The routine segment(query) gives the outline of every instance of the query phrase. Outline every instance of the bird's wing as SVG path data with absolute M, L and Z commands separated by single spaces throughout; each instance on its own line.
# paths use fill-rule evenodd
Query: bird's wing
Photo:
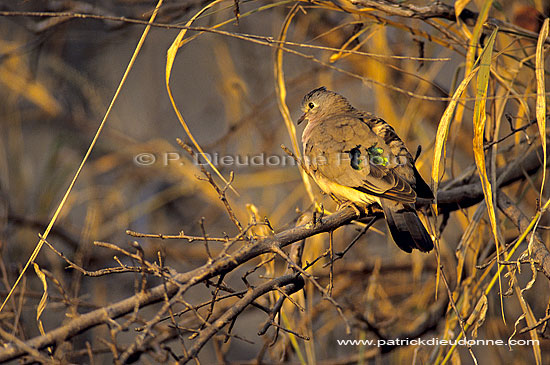
M 368 125 L 373 132 L 384 140 L 384 141 L 390 148 L 393 154 L 397 156 L 405 156 L 412 164 L 413 158 L 403 142 L 399 137 L 391 125 L 390 125 L 381 118 L 376 117 L 369 113 L 363 112 L 358 112 L 357 117 L 361 119 L 364 123 Z
M 414 176 L 408 159 L 402 159 L 392 153 L 392 149 L 387 145 L 383 138 L 373 132 L 369 126 L 362 119 L 351 116 L 336 116 L 324 121 L 314 129 L 306 142 L 305 153 L 309 160 L 310 170 L 317 179 L 326 179 L 339 185 L 357 190 L 367 194 L 402 202 L 416 202 L 416 194 L 409 181 L 401 171 L 405 171 L 405 175 Z M 330 192 L 339 195 L 337 191 Z
M 413 183 L 414 189 L 418 197 L 421 197 L 427 199 L 433 199 L 434 197 L 430 188 L 426 183 L 414 165 L 414 159 L 406 147 L 405 143 L 401 140 L 391 125 L 390 125 L 382 119 L 365 112 L 358 112 L 357 116 L 363 120 L 371 129 L 374 133 L 383 139 L 385 143 L 389 146 L 393 154 L 397 156 L 404 161 L 408 161 L 405 168 L 398 168 L 398 172 L 404 176 L 409 183 Z M 411 170 L 414 176 L 408 175 Z

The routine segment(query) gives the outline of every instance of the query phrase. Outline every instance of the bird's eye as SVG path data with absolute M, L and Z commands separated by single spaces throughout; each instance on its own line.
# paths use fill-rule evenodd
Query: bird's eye
M 311 101 L 308 105 L 309 109 L 313 109 L 315 106 L 316 105 L 312 102 Z

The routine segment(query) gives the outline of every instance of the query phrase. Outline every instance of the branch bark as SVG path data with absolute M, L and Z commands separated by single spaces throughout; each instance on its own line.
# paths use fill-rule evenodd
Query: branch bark
M 160 285 L 108 306 L 82 315 L 73 319 L 66 324 L 45 334 L 26 341 L 26 345 L 39 349 L 59 343 L 91 328 L 113 320 L 133 311 L 137 308 L 147 306 L 161 301 L 167 296 L 172 298 L 179 290 L 182 295 L 191 287 L 206 280 L 231 271 L 237 267 L 258 256 L 270 252 L 275 248 L 281 249 L 293 243 L 320 233 L 334 230 L 360 217 L 354 209 L 349 207 L 324 218 L 315 224 L 310 223 L 286 230 L 269 237 L 244 245 L 231 254 L 217 258 L 213 261 L 191 271 L 175 275 L 164 285 Z M 464 185 L 438 192 L 438 204 L 442 212 L 448 212 L 473 205 L 483 200 L 483 191 L 478 178 L 473 175 L 469 184 L 467 180 Z M 525 173 L 531 174 L 537 171 L 541 165 L 542 148 L 538 147 L 517 159 L 507 167 L 498 170 L 500 188 L 525 178 Z M 540 239 L 532 252 L 534 260 L 542 267 L 546 276 L 550 279 L 550 254 Z M 503 195 L 499 195 L 499 206 L 505 215 L 511 217 L 523 230 L 528 219 L 522 212 L 513 211 Z M 24 348 L 12 343 L 0 349 L 0 362 L 15 359 L 27 353 Z M 453 183 L 442 184 L 443 188 Z M 430 204 L 424 201 L 424 205 Z
M 498 207 L 506 217 L 510 219 L 520 232 L 525 231 L 530 224 L 530 220 L 517 206 L 504 192 L 500 191 L 497 197 L 497 203 Z M 530 233 L 527 237 L 526 241 L 530 243 L 532 238 L 530 250 L 530 255 L 543 272 L 546 277 L 550 279 L 550 253 L 544 243 L 540 234 L 535 231 Z
M 351 3 L 364 7 L 369 7 L 383 12 L 389 15 L 410 18 L 425 19 L 438 18 L 456 22 L 457 19 L 454 7 L 443 3 L 439 1 L 435 1 L 428 5 L 423 6 L 411 4 L 404 2 L 395 3 L 387 0 L 356 0 Z M 484 25 L 486 28 L 493 29 L 497 26 L 501 31 L 533 39 L 538 39 L 538 33 L 527 30 L 509 22 L 503 21 L 495 18 L 489 17 Z M 471 11 L 467 9 L 463 9 L 458 18 L 469 26 L 473 26 L 478 18 L 478 13 Z M 550 39 L 544 43 L 550 44 Z

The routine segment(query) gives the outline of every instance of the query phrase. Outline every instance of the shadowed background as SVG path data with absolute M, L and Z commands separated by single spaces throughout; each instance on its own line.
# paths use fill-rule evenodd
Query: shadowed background
M 0 5 L 0 139 L 0 297 L 3 301 L 38 241 L 94 135 L 145 26 L 108 18 L 114 16 L 148 21 L 154 2 L 19 1 Z M 203 265 L 209 259 L 203 242 L 181 239 L 133 238 L 125 230 L 148 233 L 234 238 L 239 232 L 214 189 L 175 138 L 192 144 L 181 126 L 167 96 L 165 81 L 166 52 L 180 30 L 153 26 L 91 156 L 47 241 L 72 261 L 90 271 L 119 266 L 113 255 L 127 266 L 140 263 L 93 241 L 109 242 L 135 253 L 129 243 L 137 239 L 148 261 L 164 256 L 164 264 L 181 273 Z M 300 117 L 299 103 L 306 92 L 323 85 L 346 96 L 356 108 L 369 111 L 390 123 L 412 152 L 423 146 L 416 165 L 426 181 L 430 180 L 436 131 L 450 98 L 464 77 L 468 40 L 485 1 L 470 1 L 459 23 L 442 15 L 430 17 L 421 11 L 429 2 L 418 1 L 388 9 L 367 2 L 302 2 L 286 34 L 288 52 L 282 57 L 286 100 L 293 122 Z M 271 161 L 287 161 L 283 167 L 275 163 L 221 164 L 217 166 L 226 180 L 234 172 L 232 185 L 239 195 L 227 190 L 227 200 L 238 221 L 258 238 L 311 221 L 314 207 L 295 162 L 279 146 L 283 144 L 292 150 L 292 143 L 277 102 L 274 53 L 282 26 L 294 2 L 226 1 L 210 9 L 192 25 L 213 28 L 226 21 L 220 29 L 231 34 L 189 31 L 186 38 L 195 37 L 180 49 L 174 63 L 170 85 L 180 112 L 202 149 L 209 155 L 251 161 L 252 156 L 278 156 Z M 393 338 L 419 327 L 422 338 L 455 338 L 461 331 L 455 312 L 448 305 L 448 291 L 437 271 L 436 253 L 406 255 L 395 246 L 381 221 L 371 226 L 331 269 L 326 255 L 308 270 L 324 286 L 332 284 L 332 294 L 352 327 L 348 335 L 341 316 L 310 281 L 283 306 L 284 317 L 276 323 L 310 340 L 271 328 L 264 337 L 256 335 L 268 316 L 250 305 L 237 318 L 226 343 L 228 327 L 206 344 L 198 357 L 203 363 L 235 362 L 352 363 L 366 360 L 441 362 L 451 349 L 430 346 L 389 348 L 337 346 L 336 339 Z M 511 294 L 503 299 L 506 324 L 502 319 L 498 284 L 489 292 L 487 313 L 477 314 L 473 309 L 496 271 L 493 260 L 495 246 L 486 209 L 474 205 L 439 217 L 430 227 L 440 232 L 440 261 L 462 318 L 481 319 L 478 338 L 506 340 L 514 331 L 514 322 L 526 313 L 536 320 L 546 316 L 549 295 L 547 278 L 540 274 L 534 283 L 529 263 L 502 280 L 502 290 Z M 487 149 L 487 168 L 503 168 L 541 142 L 535 119 L 535 49 L 545 10 L 541 1 L 493 2 L 488 16 L 505 30 L 497 34 L 489 84 L 485 142 L 497 142 L 498 149 Z M 128 298 L 140 290 L 142 275 L 134 272 L 86 278 L 78 270 L 66 269 L 67 263 L 45 245 L 36 261 L 47 277 L 49 301 L 41 316 L 46 332 L 62 325 L 67 318 Z M 98 326 L 57 346 L 55 359 L 70 362 L 110 362 L 133 343 L 139 326 L 156 314 L 158 307 L 145 307 L 127 331 L 112 334 L 114 324 Z M 472 150 L 475 76 L 449 130 L 444 180 L 456 179 L 455 186 L 478 181 Z M 39 335 L 36 308 L 45 289 L 31 268 L 0 315 L 1 329 L 23 341 Z M 163 345 L 179 356 L 193 341 L 191 327 L 200 332 L 196 314 L 188 313 L 178 318 L 184 328 L 180 334 L 160 340 L 169 323 L 157 327 L 158 346 L 145 349 L 142 362 L 173 360 Z M 506 346 L 472 347 L 478 361 L 532 363 L 549 348 L 544 333 L 539 333 L 540 346 L 516 346 L 511 353 Z M 247 262 L 225 276 L 222 283 L 239 291 L 248 288 L 240 277 L 262 262 L 262 266 L 247 278 L 253 286 L 285 273 L 287 263 L 279 257 L 265 264 L 265 256 Z M 529 218 L 538 211 L 542 169 L 503 189 Z M 166 1 L 155 22 L 182 25 L 208 3 L 203 1 Z M 307 238 L 302 259 L 304 265 L 324 254 L 330 245 L 327 233 Z M 351 224 L 334 231 L 334 252 L 343 251 L 364 226 Z M 183 298 L 193 306 L 211 299 L 217 278 L 206 285 L 193 287 Z M 497 211 L 500 242 L 509 245 L 521 234 L 515 226 Z M 13 11 L 91 13 L 104 19 L 83 19 L 35 14 L 8 16 Z M 312 183 L 313 197 L 331 213 L 337 206 Z M 270 309 L 281 293 L 274 291 L 255 301 Z M 452 361 L 473 362 L 469 349 L 460 346 Z M 489 24 L 476 44 L 481 51 L 493 29 Z M 237 298 L 221 300 L 214 313 L 226 311 Z M 541 217 L 539 234 L 547 241 L 547 217 Z M 224 244 L 209 242 L 212 257 L 220 253 Z M 163 283 L 156 277 L 148 277 L 147 288 Z M 398 9 L 412 10 L 415 16 L 399 16 Z M 205 165 L 220 188 L 225 184 Z M 427 314 L 438 316 L 435 322 L 425 321 Z M 186 306 L 176 302 L 174 313 Z M 11 342 L 9 337 L 1 336 L 0 343 Z M 364 53 L 350 55 L 337 49 Z M 531 339 L 528 333 L 513 338 Z M 520 295 L 517 290 L 534 284 Z M 303 126 L 296 129 L 299 142 Z M 517 329 L 527 326 L 521 319 Z

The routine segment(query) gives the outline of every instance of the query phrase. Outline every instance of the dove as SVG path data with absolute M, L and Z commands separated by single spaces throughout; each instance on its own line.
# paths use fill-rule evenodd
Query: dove
M 396 244 L 404 251 L 410 253 L 414 248 L 426 253 L 434 248 L 432 239 L 418 216 L 415 206 L 416 198 L 433 199 L 433 193 L 416 169 L 413 158 L 403 142 L 392 127 L 382 119 L 353 107 L 345 97 L 324 87 L 313 90 L 304 96 L 301 107 L 304 114 L 298 120 L 297 124 L 307 121 L 302 137 L 304 164 L 307 171 L 321 189 L 339 203 L 339 207 L 350 204 L 364 209 L 373 204 L 378 204 L 383 210 L 389 230 Z

